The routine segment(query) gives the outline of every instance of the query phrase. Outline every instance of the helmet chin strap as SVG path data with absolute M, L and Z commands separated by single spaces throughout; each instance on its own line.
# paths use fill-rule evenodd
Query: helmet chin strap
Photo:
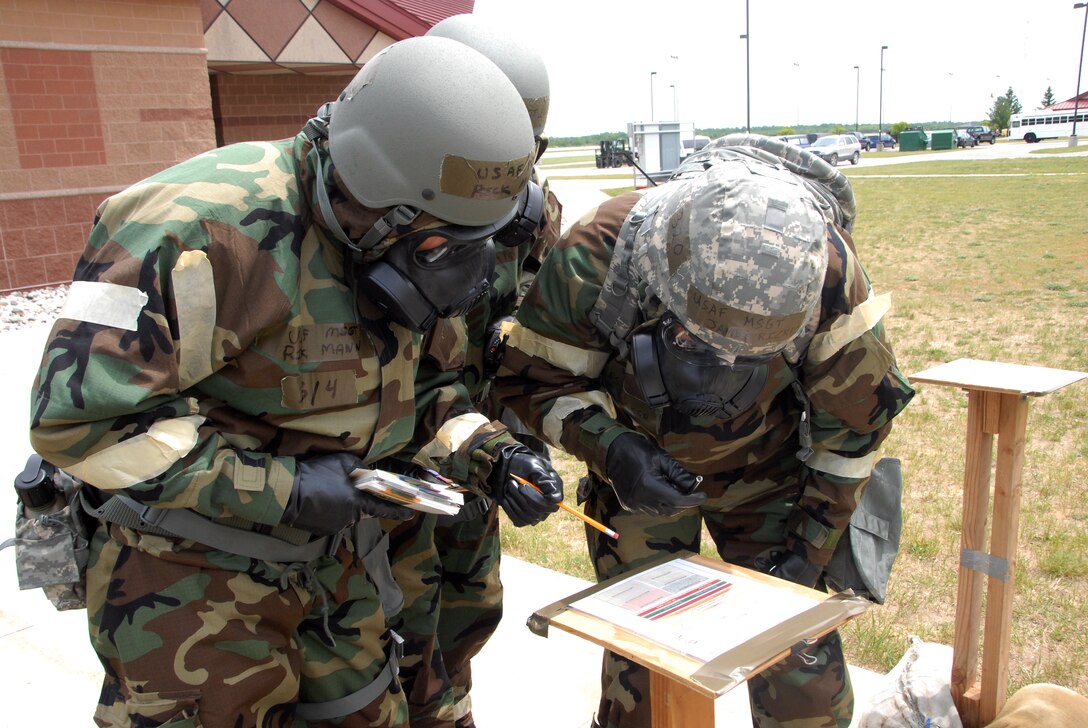
M 323 162 L 323 156 L 319 150 L 319 140 L 328 138 L 328 125 L 333 102 L 327 102 L 319 108 L 317 116 L 309 120 L 303 130 L 312 145 L 309 153 L 316 170 L 316 193 L 321 216 L 334 238 L 357 253 L 364 253 L 377 245 L 389 235 L 397 226 L 411 224 L 421 212 L 417 209 L 406 205 L 399 205 L 393 208 L 375 223 L 362 237 L 357 243 L 351 240 L 338 221 L 333 212 L 325 181 Z

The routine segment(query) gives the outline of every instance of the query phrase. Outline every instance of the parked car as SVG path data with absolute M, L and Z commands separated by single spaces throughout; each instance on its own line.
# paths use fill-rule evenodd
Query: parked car
M 683 139 L 680 155 L 681 160 L 692 154 L 701 150 L 711 141 L 709 137 L 704 135 L 695 135 L 692 139 Z
M 970 126 L 965 130 L 975 138 L 977 143 L 988 142 L 994 145 L 996 138 L 995 132 L 983 126 Z
M 845 133 L 856 138 L 861 146 L 862 151 L 868 151 L 871 147 L 869 140 L 865 135 L 857 131 L 854 131 Z
M 966 129 L 956 129 L 956 146 L 962 148 L 977 146 L 978 142 L 977 138 L 969 133 Z
M 858 164 L 860 159 L 861 146 L 859 142 L 853 135 L 843 134 L 839 135 L 829 135 L 818 138 L 808 147 L 808 151 L 812 152 L 835 167 L 840 160 L 847 159 L 854 165 Z
M 883 143 L 885 148 L 896 148 L 896 139 L 887 133 L 883 133 L 880 137 L 882 137 Z M 878 134 L 874 133 L 865 135 L 870 142 L 870 148 L 875 149 L 878 144 Z

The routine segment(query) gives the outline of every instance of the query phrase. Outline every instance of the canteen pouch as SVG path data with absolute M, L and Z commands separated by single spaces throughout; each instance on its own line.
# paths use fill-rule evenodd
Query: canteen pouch
M 47 479 L 59 496 L 56 501 L 61 507 L 50 512 L 36 512 L 26 508 L 20 500 L 16 505 L 15 558 L 19 588 L 23 590 L 41 588 L 58 611 L 86 608 L 86 569 L 89 556 L 89 533 L 83 518 L 80 500 L 80 482 L 61 470 L 45 462 L 40 462 Z M 11 545 L 12 541 L 7 541 L 4 546 Z
M 852 590 L 878 604 L 884 604 L 888 579 L 899 550 L 902 525 L 902 478 L 901 461 L 896 458 L 882 458 L 876 463 L 858 506 L 851 519 L 846 533 L 840 539 L 834 554 L 826 569 L 824 577 L 828 586 L 837 591 Z

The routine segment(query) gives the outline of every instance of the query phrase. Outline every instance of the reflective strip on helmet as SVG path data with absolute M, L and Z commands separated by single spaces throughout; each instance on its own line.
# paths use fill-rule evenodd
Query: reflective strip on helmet
M 214 343 L 216 315 L 216 302 L 212 266 L 205 252 L 201 250 L 189 250 L 181 254 L 172 272 L 172 281 L 175 291 L 174 299 L 185 304 L 177 306 L 177 320 L 180 339 L 179 346 L 179 389 L 184 390 L 213 374 L 212 360 L 215 356 Z
M 65 468 L 66 472 L 99 488 L 108 490 L 129 487 L 160 475 L 190 452 L 197 442 L 198 427 L 206 420 L 202 415 L 191 415 L 185 417 L 156 421 L 146 433 L 142 433 L 97 452 L 79 462 Z M 187 507 L 192 504 L 180 503 L 178 507 Z
M 437 432 L 434 439 L 425 446 L 429 455 L 433 456 L 437 453 L 441 459 L 455 452 L 477 432 L 482 427 L 491 423 L 488 418 L 478 413 L 468 413 L 447 420 Z
M 74 281 L 70 286 L 66 302 L 58 317 L 133 331 L 137 330 L 137 320 L 148 299 L 148 295 L 139 289 L 106 282 Z
M 876 326 L 891 307 L 891 293 L 876 296 L 871 289 L 867 300 L 857 306 L 849 313 L 838 318 L 832 325 L 829 331 L 814 336 L 807 355 L 809 361 L 817 364 L 828 360 L 848 344 Z
M 574 395 L 562 396 L 557 399 L 542 422 L 543 433 L 548 441 L 556 445 L 561 442 L 563 422 L 570 414 L 593 407 L 597 407 L 604 411 L 610 418 L 615 419 L 617 415 L 614 403 L 608 394 L 599 390 L 594 390 Z
M 503 161 L 470 160 L 456 155 L 446 155 L 443 159 L 440 180 L 440 192 L 468 199 L 497 200 L 515 198 L 526 185 L 532 170 L 533 155 L 531 154 L 522 159 Z
M 515 322 L 511 329 L 507 346 L 517 349 L 525 354 L 543 359 L 553 365 L 578 376 L 597 377 L 609 359 L 609 353 L 583 349 L 544 337 Z
M 861 479 L 869 477 L 878 455 L 875 451 L 863 456 L 855 458 L 847 458 L 825 450 L 815 450 L 805 463 L 810 469 L 818 471 L 834 476 L 845 478 Z

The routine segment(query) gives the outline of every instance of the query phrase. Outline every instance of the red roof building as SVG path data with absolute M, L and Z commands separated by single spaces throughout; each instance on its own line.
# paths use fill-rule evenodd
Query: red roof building
M 0 108 L 9 113 L 0 113 L 0 292 L 68 282 L 84 246 L 95 209 L 104 198 L 169 166 L 214 147 L 242 140 L 282 138 L 295 135 L 323 102 L 334 99 L 361 66 L 383 48 L 401 39 L 421 35 L 445 17 L 473 11 L 474 0 L 51 0 L 47 3 L 0 0 Z
M 1075 96 L 1067 100 L 1053 104 L 1045 108 L 1046 111 L 1072 110 L 1076 107 L 1080 109 L 1084 109 L 1088 108 L 1088 91 L 1084 91 L 1079 97 Z

